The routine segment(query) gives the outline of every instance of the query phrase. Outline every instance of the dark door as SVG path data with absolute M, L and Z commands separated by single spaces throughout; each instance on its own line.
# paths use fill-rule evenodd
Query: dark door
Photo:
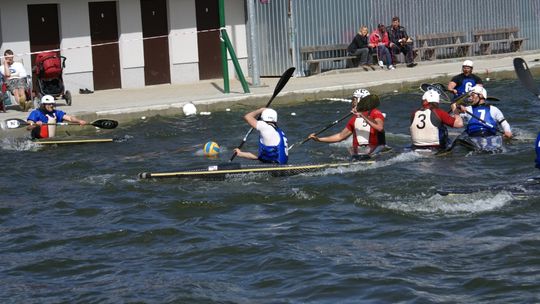
M 117 2 L 113 1 L 105 2 L 89 2 L 90 33 L 92 46 L 93 79 L 95 90 L 112 89 L 121 87 L 118 35 L 117 14 L 116 10 Z M 93 46 L 96 44 L 105 44 L 103 45 Z
M 219 78 L 223 75 L 222 71 L 220 46 L 219 31 L 211 31 L 207 32 L 200 32 L 197 34 L 198 46 L 198 55 L 199 79 L 205 79 Z M 196 0 L 196 13 L 197 31 L 201 31 L 219 29 L 219 23 L 218 0 Z
M 167 9 L 165 0 L 141 0 L 141 12 L 142 18 L 143 38 L 151 38 L 143 40 L 144 52 L 144 59 L 145 65 L 144 69 L 145 75 L 145 84 L 150 85 L 166 83 L 170 83 L 169 49 L 168 38 L 168 32 Z
M 48 50 L 59 49 L 60 45 L 60 39 L 58 17 L 58 8 L 57 4 L 38 4 L 34 5 L 28 5 L 27 8 L 29 28 L 30 46 L 31 53 Z M 35 59 L 36 55 L 32 54 L 31 57 L 31 63 L 25 66 L 34 66 Z M 36 88 L 36 75 L 33 73 L 33 87 Z M 14 50 L 14 54 L 19 51 Z

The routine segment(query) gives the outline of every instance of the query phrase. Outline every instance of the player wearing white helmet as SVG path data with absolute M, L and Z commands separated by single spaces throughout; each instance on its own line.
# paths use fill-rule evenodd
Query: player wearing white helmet
M 27 129 L 31 131 L 31 137 L 37 139 L 54 137 L 56 128 L 55 123 L 59 123 L 65 120 L 70 122 L 77 123 L 84 126 L 87 122 L 72 115 L 68 115 L 63 111 L 55 109 L 56 103 L 54 97 L 50 95 L 44 95 L 41 100 L 40 107 L 32 111 L 27 118 L 28 125 Z
M 260 132 L 259 147 L 259 153 L 256 155 L 250 152 L 244 152 L 237 148 L 233 151 L 240 157 L 257 160 L 266 163 L 271 163 L 286 164 L 288 160 L 288 156 L 287 139 L 284 132 L 277 125 L 278 116 L 275 110 L 268 108 L 260 108 L 245 115 L 244 118 L 249 125 Z M 260 120 L 256 119 L 260 116 Z
M 353 135 L 351 154 L 354 159 L 361 159 L 367 156 L 373 155 L 383 150 L 386 146 L 384 128 L 384 121 L 385 117 L 377 107 L 380 103 L 376 94 L 369 98 L 365 98 L 371 95 L 369 91 L 365 89 L 359 89 L 353 92 L 352 107 L 351 111 L 353 115 L 345 127 L 341 132 L 325 137 L 319 137 L 314 133 L 310 134 L 309 138 L 319 142 L 333 143 L 342 141 Z
M 498 125 L 502 126 L 504 136 L 508 138 L 512 137 L 511 127 L 500 110 L 495 106 L 486 104 L 487 93 L 486 89 L 480 86 L 474 86 L 470 92 L 472 105 L 465 107 L 463 105 L 459 106 L 460 110 L 465 113 L 464 115 L 467 122 L 466 132 L 469 137 L 483 137 L 496 136 L 499 131 Z M 472 115 L 468 114 L 467 112 L 471 113 Z
M 439 108 L 440 97 L 439 93 L 433 90 L 427 90 L 422 97 L 422 106 L 412 114 L 411 119 L 410 131 L 411 135 L 413 149 L 428 149 L 437 152 L 447 147 L 448 141 L 448 136 L 446 126 L 457 128 L 463 127 L 463 121 L 455 108 L 453 117 L 445 111 Z
M 474 63 L 470 60 L 465 60 L 462 65 L 462 73 L 453 77 L 449 83 L 447 87 L 448 90 L 454 93 L 454 98 L 455 98 L 464 94 L 471 90 L 475 85 L 483 86 L 483 82 L 481 78 L 476 75 L 472 73 Z

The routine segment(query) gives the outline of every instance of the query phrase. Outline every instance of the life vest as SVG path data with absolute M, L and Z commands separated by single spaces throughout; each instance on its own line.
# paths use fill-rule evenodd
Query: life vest
M 540 169 L 540 132 L 537 137 L 535 145 L 536 157 L 535 161 L 536 165 L 535 167 L 539 169 Z
M 259 154 L 258 158 L 261 162 L 268 163 L 274 163 L 285 164 L 288 162 L 288 158 L 287 139 L 283 131 L 279 128 L 273 126 L 280 137 L 280 143 L 276 146 L 268 146 L 264 145 L 260 137 L 259 144 Z
M 377 146 L 386 144 L 385 137 L 385 131 L 380 132 L 372 128 L 370 124 L 362 117 L 357 117 L 354 122 L 354 129 L 357 142 L 359 146 L 365 145 L 369 145 L 373 148 Z M 367 112 L 366 117 L 371 118 L 371 110 Z M 354 146 L 353 149 L 357 149 Z
M 457 93 L 456 97 L 459 96 L 463 95 L 465 93 L 469 92 L 476 84 L 476 82 L 474 78 L 472 77 L 464 77 L 462 83 L 454 89 L 458 90 L 457 91 Z
M 445 145 L 447 131 L 440 119 L 432 109 L 428 108 L 422 108 L 415 112 L 410 128 L 411 137 L 413 146 L 424 147 L 432 147 L 439 146 L 444 147 Z
M 489 105 L 480 105 L 471 107 L 473 115 L 478 117 L 485 121 L 485 122 L 495 127 L 492 128 L 488 127 L 485 123 L 480 121 L 475 117 L 471 117 L 468 121 L 466 131 L 469 136 L 492 136 L 497 134 L 497 121 L 491 116 L 490 107 Z

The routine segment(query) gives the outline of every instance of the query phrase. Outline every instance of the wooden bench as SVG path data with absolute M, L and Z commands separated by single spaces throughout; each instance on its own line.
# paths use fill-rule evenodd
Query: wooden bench
M 310 74 L 317 74 L 321 72 L 320 62 L 327 62 L 331 61 L 336 62 L 345 60 L 347 65 L 350 66 L 349 60 L 356 58 L 356 56 L 349 56 L 347 50 L 348 44 L 333 44 L 331 45 L 305 46 L 300 48 L 300 52 L 302 56 L 302 60 L 305 60 L 309 67 Z
M 477 43 L 480 55 L 490 55 L 494 50 L 497 52 L 515 52 L 521 50 L 522 43 L 529 38 L 518 38 L 519 27 L 506 27 L 508 28 L 484 29 L 476 30 L 472 33 L 474 42 Z
M 417 47 L 413 50 L 418 53 L 421 60 L 433 60 L 437 58 L 437 55 L 448 57 L 452 56 L 459 57 L 468 56 L 474 43 L 465 42 L 466 33 L 462 32 L 448 32 L 446 33 L 437 33 L 421 35 L 416 35 L 416 43 Z M 441 54 L 436 50 L 444 50 L 443 54 Z

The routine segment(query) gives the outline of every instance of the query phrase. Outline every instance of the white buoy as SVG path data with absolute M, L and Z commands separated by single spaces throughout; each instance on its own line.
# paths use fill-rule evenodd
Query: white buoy
M 490 81 L 490 78 L 488 77 L 487 76 L 486 81 Z
M 293 112 L 292 111 L 291 116 L 296 116 L 296 114 L 297 113 Z
M 144 120 L 146 119 L 146 116 L 142 116 L 141 119 Z
M 211 115 L 211 112 L 200 112 L 200 115 Z
M 195 115 L 197 112 L 197 110 L 194 104 L 190 103 L 188 103 L 184 105 L 182 109 L 183 109 L 184 114 L 187 116 L 191 115 Z

